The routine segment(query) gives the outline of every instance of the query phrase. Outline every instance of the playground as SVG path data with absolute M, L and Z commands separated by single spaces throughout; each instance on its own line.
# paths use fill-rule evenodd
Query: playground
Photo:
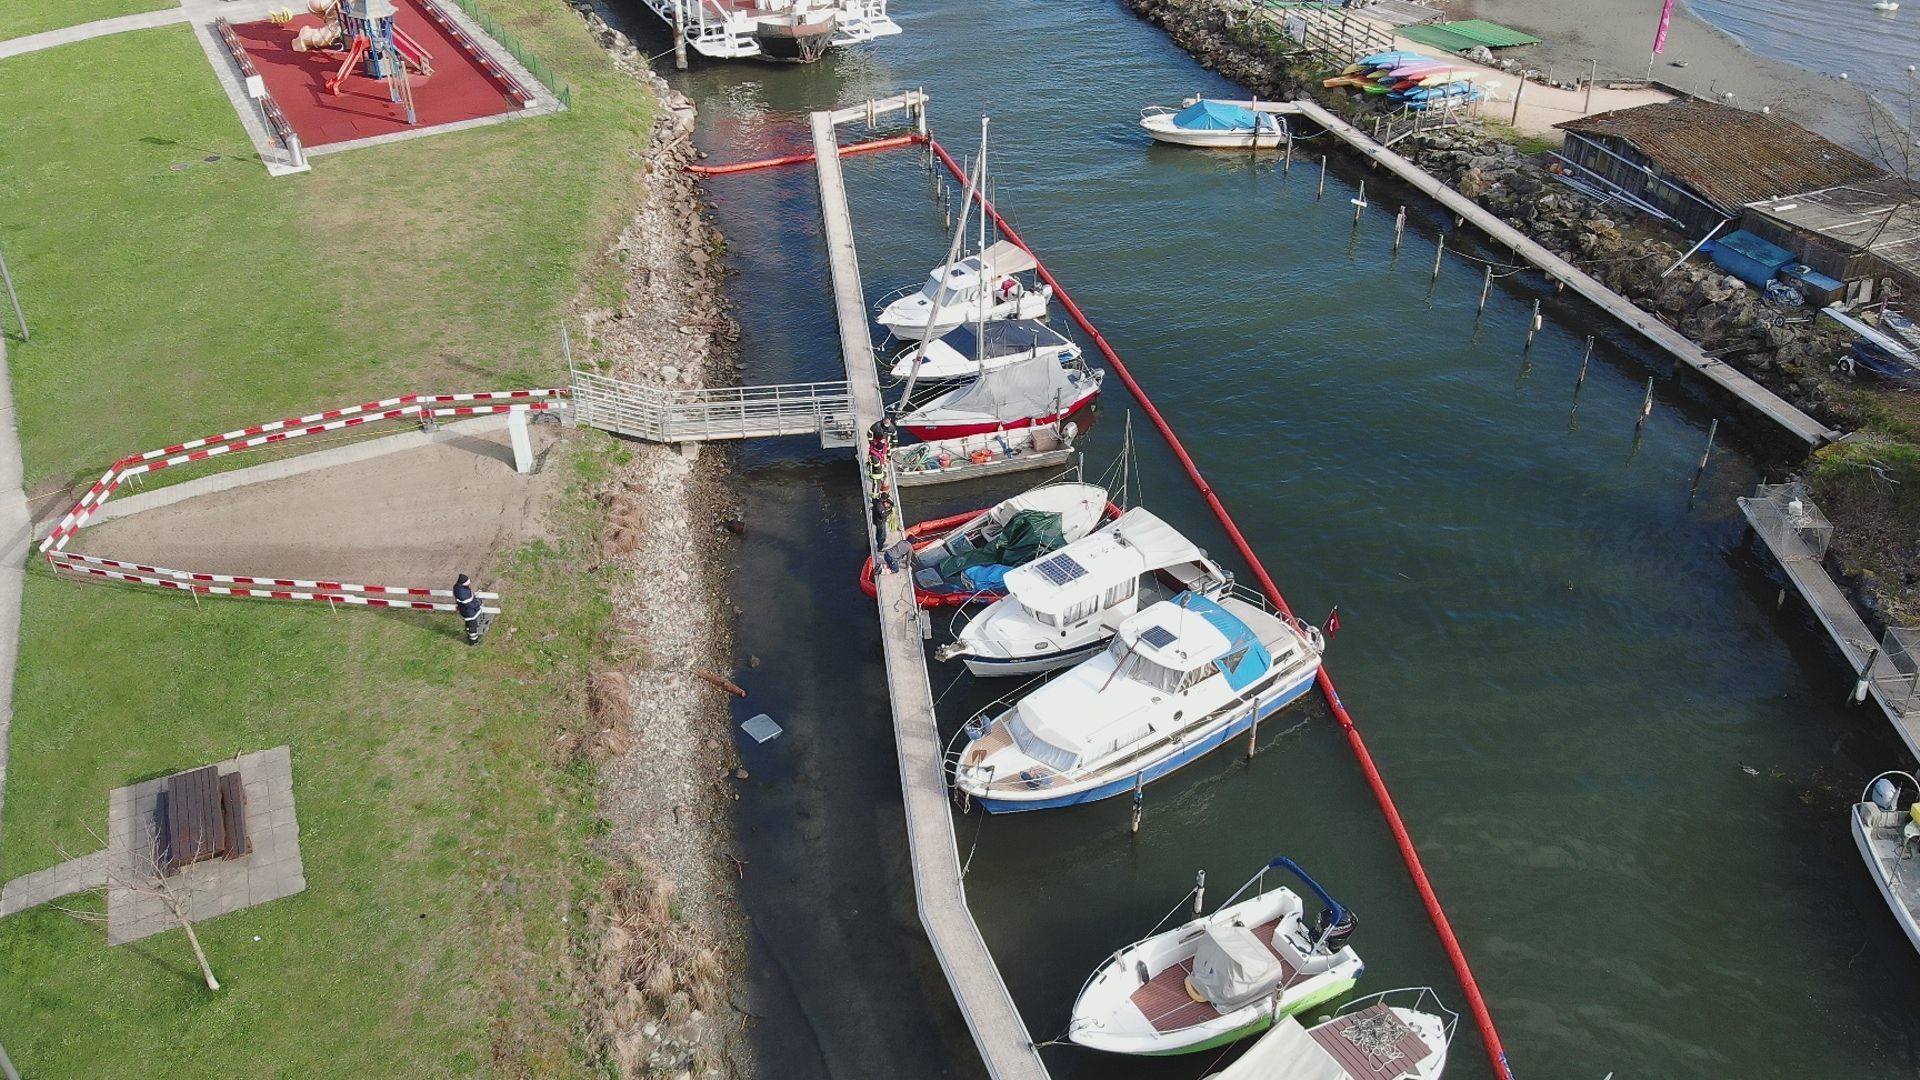
M 519 110 L 528 99 L 526 90 L 434 0 L 318 0 L 300 15 L 283 8 L 263 20 L 234 24 L 231 29 L 271 95 L 307 148 L 315 148 L 404 132 L 416 132 Z

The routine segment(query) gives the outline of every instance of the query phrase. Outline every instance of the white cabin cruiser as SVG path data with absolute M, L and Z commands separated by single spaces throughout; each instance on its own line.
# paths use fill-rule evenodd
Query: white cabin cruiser
M 990 813 L 1024 811 L 1079 804 L 1124 794 L 1200 758 L 1299 697 L 1314 682 L 1323 646 L 1319 631 L 1232 595 L 1214 599 L 1189 592 L 1155 604 L 1123 621 L 1107 648 L 992 716 L 993 706 L 961 728 L 967 744 L 950 755 L 952 784 Z
M 1920 858 L 1914 857 L 1920 843 L 1920 782 L 1911 774 L 1891 770 L 1874 778 L 1852 809 L 1849 820 L 1854 840 L 1890 910 L 1916 949 L 1920 949 Z
M 1354 1000 L 1341 1007 L 1334 1016 L 1308 1029 L 1292 1016 L 1279 1021 L 1226 1069 L 1209 1075 L 1208 1080 L 1439 1080 L 1460 1017 L 1440 1004 L 1430 987 L 1388 991 Z M 1405 1004 L 1389 1003 L 1397 995 Z
M 920 382 L 948 381 L 972 378 L 984 370 L 1001 367 L 1031 355 L 1047 356 L 1066 366 L 1080 359 L 1083 351 L 1069 338 L 1041 321 L 1019 318 L 959 325 L 923 347 L 911 347 L 898 354 L 890 371 L 892 376 L 903 379 L 915 375 Z
M 899 339 L 915 341 L 940 336 L 963 324 L 1006 319 L 1044 319 L 1052 296 L 1052 286 L 1019 280 L 1018 275 L 1034 270 L 1038 265 L 1030 253 L 1008 240 L 1000 240 L 980 253 L 933 269 L 917 293 L 903 290 L 884 301 L 876 321 Z
M 1264 1030 L 1276 1022 L 1351 991 L 1366 967 L 1347 943 L 1357 924 L 1354 915 L 1287 857 L 1271 860 L 1213 913 L 1123 947 L 1098 968 L 1083 987 L 1073 1007 L 1067 1038 L 1080 1045 L 1107 1052 L 1160 1056 L 1190 1053 L 1219 1047 Z M 1324 905 L 1316 921 L 1309 924 L 1302 896 L 1283 886 L 1265 890 L 1264 874 L 1282 868 L 1296 875 Z
M 981 677 L 1031 674 L 1079 663 L 1105 648 L 1122 622 L 1134 614 L 1156 584 L 1168 587 L 1168 596 L 1187 591 L 1209 597 L 1231 583 L 1231 575 L 1175 529 L 1144 508 L 1134 508 L 1105 527 L 1037 561 L 1015 569 L 1006 575 L 1007 596 L 994 602 L 964 626 L 953 642 L 936 651 L 938 660 L 962 659 L 972 674 Z

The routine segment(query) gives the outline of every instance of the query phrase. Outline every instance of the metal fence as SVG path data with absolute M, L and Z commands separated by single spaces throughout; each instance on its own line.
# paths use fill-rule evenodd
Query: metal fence
M 1890 709 L 1903 719 L 1913 716 L 1916 710 L 1920 710 L 1920 662 L 1915 655 L 1916 646 L 1920 646 L 1920 628 L 1889 628 L 1885 632 L 1867 673 L 1868 679 Z
M 1817 562 L 1824 559 L 1833 534 L 1833 526 L 1811 500 L 1803 483 L 1759 485 L 1753 498 L 1742 500 L 1751 512 L 1755 528 L 1782 559 L 1805 559 Z
M 494 18 L 482 11 L 470 0 L 454 0 L 458 5 L 487 35 L 504 48 L 539 81 L 552 91 L 565 106 L 572 107 L 570 87 L 559 81 L 550 66 L 525 48 L 519 40 Z

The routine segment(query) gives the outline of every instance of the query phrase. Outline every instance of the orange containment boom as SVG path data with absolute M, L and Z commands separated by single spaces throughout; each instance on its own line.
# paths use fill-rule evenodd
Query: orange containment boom
M 798 154 L 747 162 L 713 166 L 688 164 L 685 170 L 699 176 L 711 176 L 738 173 L 791 165 L 811 163 L 815 160 L 815 153 L 808 152 Z M 930 142 L 930 136 L 914 134 L 887 138 L 840 147 L 839 153 L 841 157 L 892 149 Z

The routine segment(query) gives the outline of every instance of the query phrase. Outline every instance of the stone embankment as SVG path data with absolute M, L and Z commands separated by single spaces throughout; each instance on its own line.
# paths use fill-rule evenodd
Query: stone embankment
M 592 757 L 599 762 L 601 811 L 614 825 L 605 848 L 618 869 L 595 917 L 601 932 L 587 961 L 596 1047 L 621 1075 L 691 1079 L 752 1077 L 756 1071 L 745 1036 L 746 921 L 738 901 L 739 865 L 729 859 L 736 771 L 728 694 L 701 676 L 729 670 L 733 611 L 726 589 L 729 523 L 739 517 L 730 492 L 731 461 L 724 449 L 624 443 L 623 460 L 598 495 L 608 514 L 600 545 L 604 564 L 620 571 L 612 601 L 619 664 L 596 677 L 588 698 L 600 731 Z M 724 307 L 721 257 L 725 243 L 685 165 L 694 159 L 695 105 L 654 73 L 630 39 L 584 2 L 573 3 L 618 69 L 649 85 L 660 105 L 648 145 L 638 154 L 638 207 L 610 254 L 625 271 L 624 300 L 615 308 L 581 305 L 576 314 L 588 332 L 575 345 L 575 362 L 620 379 L 663 388 L 696 388 L 734 383 L 739 329 Z

